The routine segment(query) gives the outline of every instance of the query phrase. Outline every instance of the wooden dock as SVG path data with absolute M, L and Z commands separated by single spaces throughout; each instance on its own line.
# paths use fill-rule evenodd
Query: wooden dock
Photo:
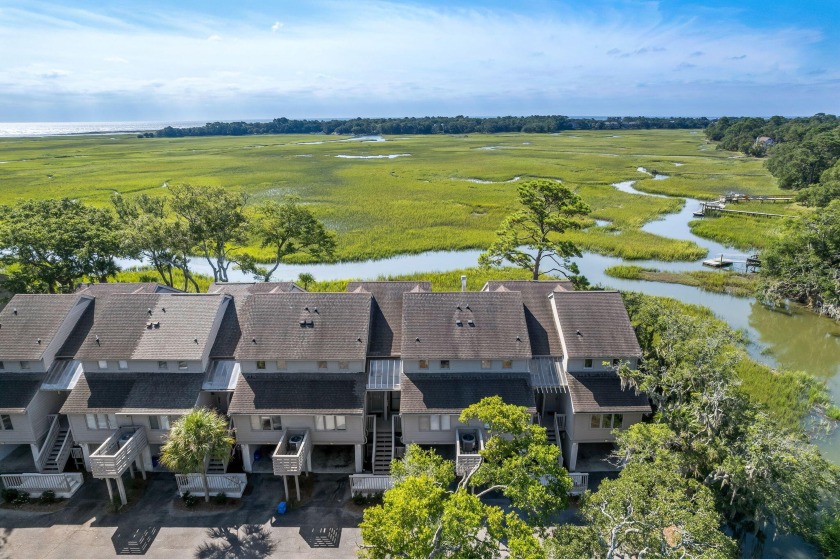
M 797 216 L 769 213 L 727 209 L 723 203 L 717 202 L 701 202 L 700 209 L 693 214 L 697 217 L 701 217 L 712 213 L 717 214 L 722 214 L 745 215 L 759 217 L 771 217 L 796 218 Z
M 738 203 L 739 202 L 747 202 L 752 201 L 776 203 L 777 202 L 789 202 L 794 200 L 794 196 L 764 195 L 749 195 L 733 193 L 721 196 L 719 202 L 723 203 L 732 202 Z
M 706 260 L 702 262 L 703 267 L 704 266 L 715 268 L 723 268 L 732 266 L 736 262 L 733 260 L 725 259 L 723 254 L 721 254 L 720 257 Z

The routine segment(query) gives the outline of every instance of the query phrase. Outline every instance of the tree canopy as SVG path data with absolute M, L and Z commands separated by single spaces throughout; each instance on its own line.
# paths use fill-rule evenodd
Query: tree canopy
M 86 275 L 102 282 L 119 271 L 114 259 L 122 254 L 114 216 L 110 211 L 89 206 L 78 201 L 66 199 L 31 200 L 0 208 L 0 258 L 5 266 L 8 277 L 6 285 L 14 291 L 37 292 L 71 292 Z
M 225 417 L 208 408 L 196 408 L 172 424 L 167 441 L 161 449 L 161 463 L 171 470 L 181 473 L 200 473 L 205 495 L 205 500 L 209 502 L 210 493 L 207 478 L 207 469 L 212 459 L 224 460 L 228 455 L 235 441 L 228 431 L 228 422 Z
M 485 558 L 502 557 L 504 552 L 514 559 L 545 557 L 538 534 L 545 534 L 546 519 L 563 508 L 571 481 L 559 462 L 559 448 L 548 442 L 544 428 L 532 424 L 526 409 L 503 403 L 499 397 L 485 399 L 463 411 L 460 420 L 463 424 L 471 421 L 488 424 L 489 439 L 481 453 L 484 462 L 460 479 L 454 490 L 450 489 L 455 479 L 454 465 L 433 452 L 410 444 L 403 460 L 392 462 L 393 488 L 385 493 L 383 504 L 368 508 L 360 527 L 364 544 L 360 555 L 369 559 L 450 557 L 467 558 Z M 506 511 L 481 499 L 492 492 L 498 492 L 510 499 L 513 510 Z
M 775 303 L 789 299 L 805 304 L 817 312 L 840 321 L 840 198 L 822 210 L 791 222 L 785 234 L 762 253 L 762 290 L 765 298 Z
M 501 266 L 508 262 L 532 272 L 533 279 L 539 279 L 541 274 L 556 272 L 573 279 L 578 279 L 578 267 L 571 261 L 571 257 L 581 257 L 581 251 L 572 241 L 562 238 L 563 232 L 582 228 L 582 217 L 590 212 L 589 206 L 575 193 L 556 181 L 544 179 L 524 181 L 518 187 L 518 197 L 522 208 L 507 217 L 496 234 L 498 239 L 478 259 L 483 267 Z

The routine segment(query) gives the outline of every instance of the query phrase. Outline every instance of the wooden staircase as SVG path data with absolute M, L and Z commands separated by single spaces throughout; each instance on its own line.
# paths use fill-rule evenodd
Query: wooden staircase
M 373 450 L 372 467 L 374 475 L 386 475 L 390 474 L 390 465 L 393 458 L 392 454 L 393 440 L 390 424 L 381 420 L 376 426 L 376 430 L 375 445 Z
M 226 473 L 227 460 L 211 459 L 207 469 L 207 474 L 222 474 Z
M 68 420 L 66 416 L 59 416 L 58 432 L 55 440 L 49 450 L 49 454 L 45 463 L 42 469 L 42 473 L 48 474 L 53 473 L 60 473 L 63 471 L 70 454 L 69 450 L 72 445 L 72 437 L 70 433 Z

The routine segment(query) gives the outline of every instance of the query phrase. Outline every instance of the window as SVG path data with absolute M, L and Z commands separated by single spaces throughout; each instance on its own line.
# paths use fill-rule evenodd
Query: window
M 4 369 L 5 367 L 4 368 L 4 364 L 1 360 L 0 363 L 0 370 Z
M 585 359 L 584 362 L 584 368 L 592 368 L 593 366 L 593 361 L 590 357 L 590 359 Z
M 326 369 L 328 368 L 328 364 L 327 361 L 318 361 L 318 369 Z
M 188 368 L 188 363 L 185 361 L 178 361 L 178 369 L 181 370 L 187 370 Z
M 435 414 L 433 415 L 424 415 L 419 417 L 419 431 L 447 431 L 451 430 L 451 416 L 447 415 Z
M 276 362 L 276 366 L 278 370 L 284 370 L 288 367 L 285 360 L 277 360 Z
M 484 369 L 491 369 L 492 367 L 492 360 L 481 360 L 481 368 Z
M 277 415 L 272 415 L 270 416 L 251 416 L 252 430 L 261 430 L 265 431 L 280 430 L 282 429 L 281 416 Z
M 256 363 L 256 367 L 258 370 L 262 370 L 266 369 L 266 361 L 257 361 Z
M 120 367 L 118 368 L 123 370 L 128 369 L 128 362 L 125 360 L 119 360 L 118 365 Z
M 450 367 L 450 361 L 448 360 L 441 360 L 440 363 L 440 369 L 449 369 Z
M 20 368 L 23 370 L 28 370 L 30 369 L 30 365 L 29 362 L 25 361 L 20 361 Z
M 168 362 L 166 361 L 158 361 L 158 369 L 161 370 L 168 370 Z
M 503 360 L 502 363 L 502 368 L 505 369 L 511 369 L 512 367 L 512 360 Z
M 98 367 L 101 369 L 106 369 L 108 368 L 108 364 L 107 360 L 99 360 L 98 363 Z
M 339 364 L 339 369 L 344 370 L 348 370 L 349 368 L 349 362 L 345 361 L 340 361 Z
M 592 414 L 590 422 L 590 428 L 595 429 L 618 429 L 622 428 L 623 422 L 623 414 Z
M 621 360 L 617 358 L 614 358 L 612 361 L 612 366 L 616 367 L 617 366 L 620 364 Z
M 94 430 L 103 429 L 108 429 L 112 428 L 110 419 L 108 414 L 86 414 L 86 422 L 88 429 Z
M 2 414 L 4 415 L 0 415 L 0 430 L 13 430 L 13 426 L 12 421 L 10 415 Z
M 316 430 L 323 431 L 346 430 L 346 417 L 342 415 L 320 415 L 316 417 Z
M 422 369 L 428 369 L 429 367 L 429 365 L 428 360 L 419 360 L 419 368 Z
M 154 416 L 149 416 L 150 428 L 153 430 L 170 430 L 170 417 L 165 415 L 161 416 L 156 416 L 152 415 Z

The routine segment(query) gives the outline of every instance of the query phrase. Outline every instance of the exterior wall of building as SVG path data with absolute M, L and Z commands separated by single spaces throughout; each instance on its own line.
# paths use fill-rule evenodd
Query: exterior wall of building
M 326 360 L 327 368 L 319 368 L 319 361 L 315 360 L 285 360 L 286 367 L 282 369 L 278 367 L 278 360 L 274 360 L 265 360 L 265 369 L 257 369 L 257 360 L 250 360 L 240 361 L 242 374 L 263 373 L 305 373 L 309 372 L 314 373 L 357 373 L 365 371 L 365 360 Z M 348 366 L 345 370 L 340 367 L 340 362 L 346 362 Z
M 586 367 L 585 362 L 586 358 L 567 358 L 563 360 L 567 371 L 576 372 L 610 372 L 614 371 L 612 363 L 613 359 L 619 359 L 623 362 L 629 362 L 632 369 L 637 366 L 638 357 L 631 357 L 615 355 L 611 356 L 592 356 L 592 367 Z
M 429 359 L 428 360 L 428 369 L 421 369 L 419 360 L 403 360 L 403 372 L 410 373 L 488 373 L 494 372 L 505 373 L 525 373 L 529 372 L 529 360 L 511 360 L 511 368 L 503 368 L 503 359 L 491 359 L 489 368 L 482 368 L 482 360 L 477 359 L 473 360 L 463 360 L 449 359 L 449 369 L 441 368 L 441 359 Z
M 85 373 L 90 373 L 94 374 L 99 372 L 106 373 L 153 373 L 157 372 L 164 373 L 203 373 L 207 367 L 199 360 L 185 360 L 187 369 L 179 369 L 179 360 L 160 360 L 168 364 L 166 369 L 160 369 L 158 360 L 143 360 L 123 359 L 126 363 L 127 368 L 120 368 L 120 359 L 106 359 L 107 368 L 99 368 L 99 360 L 86 360 L 81 362 Z
M 7 373 L 5 372 L 42 373 L 47 372 L 43 361 L 37 360 L 25 360 L 23 361 L 17 360 L 1 359 L 0 363 L 2 363 L 2 372 Z M 26 368 L 21 365 L 25 362 Z
M 9 430 L 0 430 L 0 444 L 27 444 L 34 443 L 37 439 L 34 433 L 31 417 L 27 414 L 8 414 L 11 420 L 13 429 Z
M 583 413 L 581 414 L 575 414 L 573 422 L 571 426 L 567 423 L 567 432 L 572 440 L 577 443 L 588 442 L 611 442 L 615 440 L 615 436 L 610 428 L 591 428 L 591 413 Z M 641 422 L 642 418 L 642 413 L 624 413 L 621 430 L 625 430 L 634 424 Z
M 85 414 L 68 414 L 68 419 L 74 439 L 78 443 L 85 443 L 91 445 L 90 451 L 92 452 L 111 435 L 116 427 L 105 429 L 88 429 L 86 422 Z M 114 426 L 118 425 L 116 415 L 109 413 L 109 424 Z
M 49 391 L 38 391 L 26 409 L 26 414 L 9 414 L 13 425 L 13 430 L 0 430 L 0 443 L 19 444 L 29 444 L 40 443 L 41 438 L 45 436 L 50 426 L 49 415 L 57 413 L 66 398 L 66 394 Z
M 281 415 L 281 426 L 283 430 L 292 429 L 309 429 L 313 444 L 362 444 L 365 439 L 363 415 L 346 415 L 346 430 L 318 431 L 315 427 L 315 415 Z M 281 430 L 256 430 L 252 428 L 251 415 L 232 415 L 236 433 L 237 444 L 277 444 L 281 436 Z M 255 414 L 254 417 L 271 414 Z
M 210 362 L 210 354 L 228 306 L 233 304 L 231 299 L 227 297 L 221 305 L 214 319 L 201 360 L 201 372 L 205 371 L 208 367 Z
M 420 418 L 424 415 L 431 415 L 429 414 L 402 414 L 402 443 L 406 445 L 414 443 L 419 444 L 450 444 L 454 445 L 456 441 L 456 429 L 471 427 L 458 421 L 458 415 L 450 415 L 451 429 L 442 431 L 421 431 L 420 426 Z

